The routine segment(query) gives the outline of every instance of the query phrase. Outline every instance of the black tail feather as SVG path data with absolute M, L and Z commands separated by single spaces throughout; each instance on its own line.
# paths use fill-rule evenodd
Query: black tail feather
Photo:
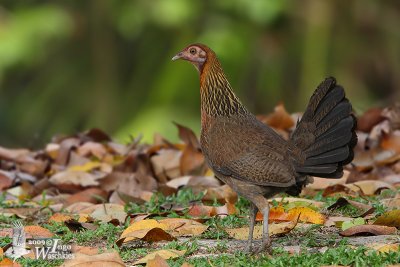
M 296 171 L 304 175 L 310 175 L 328 178 L 337 178 L 342 176 L 343 172 L 343 166 L 353 160 L 353 149 L 357 142 L 357 137 L 355 132 L 356 122 L 355 117 L 351 114 L 352 110 L 351 104 L 345 97 L 345 93 L 343 87 L 336 85 L 335 78 L 328 78 L 320 84 L 314 93 L 304 114 L 291 137 L 291 143 L 301 151 L 297 157 L 295 164 Z

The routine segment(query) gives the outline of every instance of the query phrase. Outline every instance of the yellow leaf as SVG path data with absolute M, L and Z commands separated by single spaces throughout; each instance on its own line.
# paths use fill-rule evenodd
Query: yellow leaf
M 378 217 L 374 223 L 376 225 L 393 226 L 399 228 L 400 228 L 400 210 L 391 210 L 393 211 L 389 211 Z
M 82 165 L 75 165 L 68 168 L 68 170 L 73 171 L 77 171 L 88 172 L 96 168 L 97 168 L 101 167 L 102 163 L 100 162 L 90 161 Z
M 296 220 L 292 221 L 279 223 L 275 223 L 269 224 L 269 236 L 286 233 L 290 232 L 297 224 Z M 240 240 L 246 240 L 248 239 L 249 231 L 249 227 L 242 227 L 244 228 L 240 228 L 226 229 L 226 231 L 230 237 Z M 253 239 L 261 239 L 262 237 L 262 225 L 258 225 L 254 226 Z
M 144 264 L 145 264 L 150 260 L 154 259 L 157 255 L 162 258 L 165 259 L 170 259 L 177 258 L 184 255 L 186 251 L 186 250 L 181 251 L 177 250 L 169 249 L 164 249 L 166 250 L 161 250 L 155 251 L 147 255 L 141 259 L 133 263 L 133 265 Z
M 295 220 L 300 216 L 299 220 L 303 222 L 311 223 L 316 224 L 324 224 L 325 220 L 325 218 L 321 213 L 317 212 L 310 208 L 306 207 L 296 207 L 288 211 L 289 217 L 291 220 Z
M 166 230 L 168 229 L 168 226 L 153 219 L 146 219 L 148 220 L 144 220 L 136 222 L 135 222 L 128 227 L 128 228 L 124 230 L 120 237 L 120 239 L 121 239 L 125 238 L 124 243 L 141 237 L 137 237 L 135 238 L 135 234 L 132 235 L 134 236 L 131 236 L 133 232 L 138 231 L 146 230 L 150 230 L 155 228 L 159 228 L 165 231 Z

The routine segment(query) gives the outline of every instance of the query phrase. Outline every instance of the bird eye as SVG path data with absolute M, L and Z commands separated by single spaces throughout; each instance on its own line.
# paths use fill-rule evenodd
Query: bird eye
M 189 50 L 190 54 L 195 55 L 196 53 L 196 49 L 194 48 L 192 48 Z

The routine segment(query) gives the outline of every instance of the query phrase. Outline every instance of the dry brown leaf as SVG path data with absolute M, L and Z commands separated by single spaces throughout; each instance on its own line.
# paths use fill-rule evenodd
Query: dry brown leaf
M 93 218 L 101 221 L 106 223 L 115 220 L 117 220 L 120 224 L 124 222 L 127 216 L 127 214 L 124 210 L 124 206 L 123 205 L 108 203 L 104 203 L 106 204 L 97 204 L 95 210 L 89 216 Z
M 357 129 L 364 132 L 370 132 L 374 126 L 385 119 L 382 115 L 382 108 L 371 108 L 366 111 L 360 116 L 358 117 L 357 122 Z
M 157 254 L 156 255 L 154 258 L 147 261 L 146 267 L 169 267 L 169 265 L 164 258 L 163 258 Z
M 57 173 L 50 177 L 49 182 L 56 186 L 63 185 L 74 185 L 86 187 L 91 186 L 96 186 L 100 185 L 98 180 L 106 176 L 106 174 L 104 173 L 98 173 L 97 175 L 83 171 L 75 171 L 68 170 Z
M 1 170 L 0 171 L 0 191 L 1 191 L 8 188 L 12 186 L 13 182 L 13 179 L 6 174 L 8 173 Z
M 80 155 L 86 157 L 94 156 L 99 159 L 102 159 L 107 153 L 107 151 L 103 144 L 90 141 L 89 141 L 78 147 L 77 152 Z
M 41 208 L 37 207 L 32 207 L 28 208 L 10 208 L 0 209 L 0 214 L 6 215 L 5 214 L 15 215 L 23 219 L 27 218 L 27 217 L 35 215 Z
M 374 195 L 378 192 L 379 192 L 383 189 L 390 189 L 395 191 L 397 189 L 396 188 L 389 184 L 381 181 L 373 180 L 369 180 L 367 181 L 362 181 L 356 182 L 352 184 L 346 184 L 345 186 L 349 188 L 351 190 L 356 192 L 361 191 L 362 194 L 367 195 Z
M 186 187 L 193 188 L 191 189 L 195 192 L 200 192 L 201 189 L 203 191 L 204 189 L 215 188 L 221 186 L 221 182 L 216 178 L 212 175 L 213 176 L 192 176 L 192 177 L 188 182 L 186 186 Z
M 261 118 L 263 122 L 272 127 L 282 130 L 287 130 L 294 126 L 295 122 L 291 116 L 286 110 L 283 104 L 284 103 L 280 103 L 274 108 L 274 112 L 264 118 Z
M 336 184 L 336 185 L 328 186 L 323 192 L 322 196 L 325 197 L 330 196 L 335 194 L 340 193 L 340 195 L 356 196 L 357 195 L 357 191 L 359 191 L 360 190 L 354 191 L 347 186 L 348 185 Z
M 179 132 L 179 137 L 186 145 L 182 153 L 180 160 L 180 169 L 181 175 L 198 174 L 200 175 L 204 173 L 205 169 L 205 162 L 204 157 L 201 151 L 200 144 L 196 136 L 192 130 L 179 124 L 175 123 L 178 128 Z
M 77 138 L 73 137 L 71 138 L 67 138 L 63 140 L 58 144 L 60 145 L 59 149 L 55 162 L 58 165 L 64 166 L 67 165 L 69 157 L 70 157 L 70 153 L 72 149 L 78 147 L 80 143 L 80 140 Z
M 14 261 L 8 258 L 3 258 L 0 262 L 0 266 L 9 267 L 21 267 L 21 266 L 18 262 L 14 262 Z
M 170 241 L 176 240 L 176 238 L 162 229 L 160 228 L 154 228 L 150 229 L 146 229 L 138 230 L 128 233 L 125 238 L 122 238 L 117 241 L 118 246 L 119 245 L 123 243 L 126 243 L 133 240 L 138 240 L 138 239 L 149 242 Z M 130 241 L 125 241 L 128 239 Z
M 400 210 L 398 209 L 396 210 L 394 210 L 386 212 L 377 218 L 375 222 L 373 223 L 376 225 L 393 226 L 399 228 L 400 228 Z
M 165 234 L 164 233 L 162 237 L 169 238 L 167 233 L 165 232 L 168 228 L 168 226 L 153 219 L 146 219 L 136 222 L 132 223 L 129 227 L 124 230 L 120 237 L 119 241 L 121 244 L 121 242 L 125 243 L 134 240 L 142 238 L 151 230 L 156 228 L 159 229 L 163 230 Z
M 231 189 L 228 185 L 218 186 L 220 187 L 211 188 L 207 189 L 207 193 L 203 196 L 202 201 L 209 202 L 213 203 L 215 199 L 216 200 L 220 203 L 224 204 L 225 203 L 229 203 L 233 204 L 237 202 L 238 196 L 236 192 Z
M 313 177 L 314 182 L 306 186 L 309 188 L 316 190 L 321 190 L 327 188 L 328 186 L 332 186 L 338 184 L 346 184 L 346 182 L 349 176 L 350 172 L 346 170 L 344 170 L 344 172 L 343 176 L 339 179 L 330 179 L 315 177 Z
M 118 253 L 118 252 L 114 251 L 110 251 L 110 252 L 103 253 L 101 254 L 89 255 L 81 253 L 76 253 L 74 259 L 69 260 L 65 261 L 63 265 L 60 266 L 65 267 L 121 267 L 121 266 L 125 267 L 125 265 Z
M 177 150 L 173 149 L 161 149 L 156 153 L 158 154 L 151 157 L 151 162 L 154 169 L 154 173 L 161 183 L 165 183 L 169 180 L 181 176 L 180 167 L 180 159 L 182 155 L 182 151 Z
M 400 130 L 397 130 L 388 135 L 384 135 L 381 143 L 381 147 L 386 150 L 393 150 L 397 152 L 398 153 L 400 153 Z
M 74 203 L 80 203 L 84 202 L 89 203 L 97 203 L 102 202 L 105 200 L 107 196 L 107 192 L 98 188 L 89 188 L 84 190 L 83 190 L 74 194 L 67 198 L 65 203 L 64 206 L 69 206 Z
M 389 208 L 391 208 L 395 209 L 400 207 L 400 197 L 395 197 L 397 198 L 393 198 L 385 199 L 381 200 L 382 204 Z
M 269 234 L 270 236 L 280 234 L 284 234 L 288 233 L 297 225 L 297 221 L 295 219 L 295 221 L 276 223 L 269 224 Z M 243 228 L 239 228 L 225 229 L 229 236 L 235 239 L 242 240 L 246 240 L 248 239 L 249 231 L 249 227 L 241 227 Z M 253 238 L 256 239 L 261 239 L 262 237 L 262 225 L 257 225 L 254 227 Z
M 72 219 L 72 216 L 70 215 L 58 213 L 56 213 L 52 215 L 48 220 L 48 222 L 56 222 L 58 223 L 67 221 Z
M 211 217 L 213 212 L 214 208 L 213 206 L 197 205 L 193 205 L 189 210 L 187 214 L 193 217 Z
M 156 256 L 157 255 L 164 259 L 171 259 L 180 257 L 184 255 L 186 251 L 184 250 L 182 251 L 170 249 L 165 249 L 156 251 L 153 252 L 148 254 L 144 257 L 137 261 L 133 263 L 133 265 L 144 264 L 145 264 L 150 260 L 155 258 Z
M 88 202 L 76 202 L 66 207 L 66 211 L 67 211 L 74 214 L 79 213 L 83 210 L 84 210 L 92 206 L 96 206 L 92 203 Z
M 55 235 L 48 230 L 40 226 L 34 225 L 30 225 L 32 226 L 25 226 L 24 228 L 26 233 L 26 237 L 29 238 L 49 238 L 54 236 Z
M 163 219 L 159 221 L 161 223 L 166 225 L 167 227 L 166 231 L 167 229 L 174 237 L 183 236 L 197 236 L 201 234 L 207 230 L 208 226 L 202 224 L 196 221 L 188 219 L 180 218 L 166 218 L 168 219 Z
M 79 253 L 89 255 L 94 255 L 99 254 L 99 248 L 97 247 L 93 247 L 81 246 L 75 245 L 72 250 L 74 254 L 75 253 Z
M 338 233 L 342 236 L 349 237 L 347 236 L 362 235 L 368 234 L 377 235 L 390 235 L 396 233 L 397 229 L 395 227 L 391 227 L 378 225 L 356 225 Z

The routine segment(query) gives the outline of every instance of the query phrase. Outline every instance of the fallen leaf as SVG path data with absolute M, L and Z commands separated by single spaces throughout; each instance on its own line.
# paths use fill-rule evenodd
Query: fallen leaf
M 343 231 L 348 229 L 354 226 L 361 225 L 365 225 L 366 223 L 364 219 L 362 218 L 355 218 L 355 219 L 348 221 L 344 221 L 341 226 L 341 228 Z
M 333 195 L 337 193 L 339 193 L 342 195 L 346 195 L 353 196 L 357 195 L 357 191 L 354 191 L 345 185 L 340 184 L 336 184 L 336 185 L 329 186 L 323 191 L 322 196 L 325 197 Z
M 186 251 L 184 250 L 181 251 L 172 249 L 165 249 L 156 251 L 153 252 L 148 254 L 144 257 L 137 261 L 133 263 L 133 265 L 144 264 L 145 264 L 150 260 L 154 259 L 157 255 L 162 258 L 165 259 L 171 259 L 180 257 L 184 255 Z
M 38 213 L 41 208 L 37 207 L 31 207 L 27 208 L 10 208 L 0 209 L 0 214 L 4 214 L 2 215 L 8 214 L 15 215 L 19 217 L 20 218 L 24 219 L 30 216 L 33 216 Z
M 166 185 L 170 187 L 178 189 L 183 186 L 187 185 L 191 178 L 192 180 L 193 176 L 191 176 L 187 175 L 189 176 L 184 176 L 173 179 L 167 182 Z
M 236 192 L 231 189 L 228 185 L 224 185 L 219 187 L 211 188 L 207 189 L 206 194 L 203 196 L 202 201 L 207 202 L 213 203 L 216 199 L 219 203 L 223 204 L 226 203 L 231 203 L 233 204 L 237 202 L 238 197 Z
M 161 223 L 166 225 L 167 227 L 166 231 L 167 229 L 174 237 L 183 236 L 197 236 L 201 234 L 207 230 L 208 226 L 193 220 L 180 218 L 166 218 L 168 219 L 163 219 L 159 221 Z
M 61 185 L 76 185 L 85 187 L 92 186 L 96 186 L 100 185 L 98 180 L 106 176 L 106 173 L 98 173 L 97 175 L 83 171 L 77 171 L 68 170 L 57 173 L 50 177 L 49 182 L 56 186 Z
M 168 226 L 153 219 L 146 219 L 134 223 L 124 230 L 119 239 L 116 243 L 125 243 L 133 240 L 145 238 L 146 236 L 152 229 L 158 229 L 149 234 L 149 237 L 153 238 L 153 233 L 159 234 L 157 241 L 164 240 L 173 240 L 174 238 L 166 232 L 164 231 L 168 229 Z
M 381 147 L 386 150 L 393 150 L 397 152 L 398 153 L 400 153 L 400 130 L 395 130 L 397 131 L 393 131 L 391 134 L 385 135 L 384 135 L 381 143 Z
M 396 197 L 398 198 L 393 198 L 385 199 L 381 200 L 382 204 L 387 207 L 390 208 L 396 208 L 400 207 L 400 197 Z
M 26 233 L 26 237 L 29 238 L 49 238 L 54 236 L 55 235 L 48 230 L 40 226 L 34 225 L 30 225 L 32 226 L 25 226 L 24 228 Z
M 325 205 L 325 202 L 317 201 L 304 198 L 290 197 L 277 197 L 275 198 L 269 199 L 269 202 L 271 202 L 275 201 L 283 205 L 286 203 L 304 203 L 304 206 L 307 206 L 312 205 L 319 208 Z
M 385 213 L 378 217 L 374 223 L 376 225 L 393 226 L 399 228 L 400 228 L 400 210 L 394 210 L 386 212 Z
M 345 186 L 352 190 L 357 192 L 361 191 L 363 195 L 374 195 L 378 192 L 379 192 L 383 189 L 387 189 L 396 190 L 396 188 L 389 184 L 381 181 L 375 180 L 370 180 L 366 181 L 362 181 L 356 182 L 352 184 L 346 184 Z
M 118 267 L 122 266 L 124 267 L 126 266 L 119 255 L 118 252 L 114 251 L 109 251 L 111 252 L 107 252 L 100 254 L 91 255 L 80 253 L 78 253 L 74 254 L 74 258 L 70 260 L 67 260 L 60 266 L 65 267 L 75 267 L 79 266 L 86 267 Z
M 95 210 L 89 216 L 93 218 L 101 221 L 106 223 L 111 221 L 116 220 L 121 224 L 126 220 L 127 214 L 124 210 L 124 206 L 122 205 L 116 204 L 107 203 L 103 204 L 97 204 Z
M 338 233 L 342 236 L 349 237 L 347 236 L 362 235 L 368 234 L 377 235 L 388 235 L 396 233 L 397 229 L 395 227 L 391 227 L 378 225 L 357 225 L 345 230 Z
M 198 205 L 194 205 L 188 210 L 187 214 L 193 217 L 211 217 L 214 210 L 214 207 L 212 206 Z
M 12 177 L 11 177 L 6 174 L 8 173 L 1 170 L 0 171 L 0 191 L 1 191 L 8 188 L 12 186 L 13 182 L 13 181 Z
M 265 117 L 261 117 L 261 121 L 272 127 L 283 130 L 287 130 L 294 126 L 295 122 L 291 116 L 286 110 L 283 104 L 284 103 L 280 103 L 274 107 L 274 112 L 270 114 Z
M 76 193 L 67 198 L 64 204 L 64 206 L 69 206 L 74 203 L 83 203 L 81 202 L 90 203 L 97 203 L 104 202 L 107 196 L 107 192 L 98 188 L 93 187 L 95 188 L 88 188 L 79 192 Z
M 21 265 L 17 262 L 15 262 L 8 258 L 3 258 L 0 262 L 0 266 L 11 267 L 21 267 Z
M 374 243 L 370 244 L 366 244 L 366 246 L 375 250 L 382 253 L 393 252 L 398 252 L 400 244 L 391 244 L 377 243 Z
M 77 152 L 80 155 L 86 157 L 94 156 L 98 159 L 102 159 L 107 153 L 107 151 L 103 144 L 95 142 L 89 141 L 78 147 Z
M 304 222 L 316 224 L 324 224 L 325 220 L 326 220 L 325 216 L 318 212 L 313 210 L 313 209 L 306 207 L 297 207 L 288 211 L 288 218 L 290 218 L 290 220 L 295 220 L 299 217 L 299 221 Z
M 65 208 L 66 210 L 67 211 L 71 213 L 80 213 L 81 211 L 93 206 L 96 206 L 92 203 L 88 202 L 76 202 L 70 205 Z
M 99 248 L 97 247 L 92 247 L 82 246 L 74 245 L 72 249 L 72 252 L 75 253 L 79 253 L 89 255 L 94 255 L 99 254 Z
M 146 267 L 169 267 L 169 265 L 164 258 L 163 258 L 157 254 L 156 255 L 154 258 L 147 261 Z
M 181 176 L 180 167 L 180 159 L 182 155 L 182 151 L 177 150 L 173 149 L 162 149 L 157 152 L 157 155 L 152 156 L 150 159 L 156 176 L 160 182 L 165 183 L 169 180 Z
M 337 216 L 329 216 L 327 220 L 325 221 L 324 226 L 330 227 L 331 226 L 341 227 L 344 222 L 353 220 L 354 218 L 349 217 Z
M 270 208 L 269 217 L 269 222 L 270 222 L 289 221 L 288 216 L 288 215 L 283 207 L 284 206 L 280 206 L 276 207 Z M 262 221 L 263 216 L 262 216 L 261 212 L 258 212 L 255 219 L 260 218 L 256 221 Z
M 382 115 L 382 109 L 380 108 L 370 108 L 357 118 L 357 129 L 364 132 L 370 132 L 374 126 L 385 119 Z
M 203 155 L 201 151 L 200 144 L 196 136 L 192 130 L 179 124 L 175 123 L 178 128 L 179 132 L 179 137 L 186 145 L 182 153 L 180 160 L 180 171 L 181 175 L 198 174 L 202 174 L 206 171 L 205 164 L 205 160 Z
M 342 184 L 340 185 L 346 184 L 347 179 L 348 180 L 350 173 L 349 171 L 345 170 L 344 169 L 343 176 L 339 179 L 330 179 L 315 177 L 313 177 L 314 182 L 308 185 L 307 186 L 307 187 L 315 190 L 320 190 L 325 189 L 330 186 L 335 186 L 333 185 Z
M 298 221 L 296 220 L 294 221 L 285 222 L 279 223 L 273 223 L 269 224 L 269 234 L 270 236 L 280 234 L 284 234 L 288 233 L 296 226 Z M 243 228 L 239 228 L 225 229 L 229 236 L 235 239 L 242 240 L 246 240 L 248 239 L 249 231 L 249 227 L 241 227 Z M 253 239 L 261 239 L 262 237 L 262 225 L 258 225 L 254 226 Z
M 56 213 L 52 215 L 48 220 L 48 222 L 56 222 L 58 223 L 67 221 L 73 218 L 72 217 L 72 216 L 66 214 Z

